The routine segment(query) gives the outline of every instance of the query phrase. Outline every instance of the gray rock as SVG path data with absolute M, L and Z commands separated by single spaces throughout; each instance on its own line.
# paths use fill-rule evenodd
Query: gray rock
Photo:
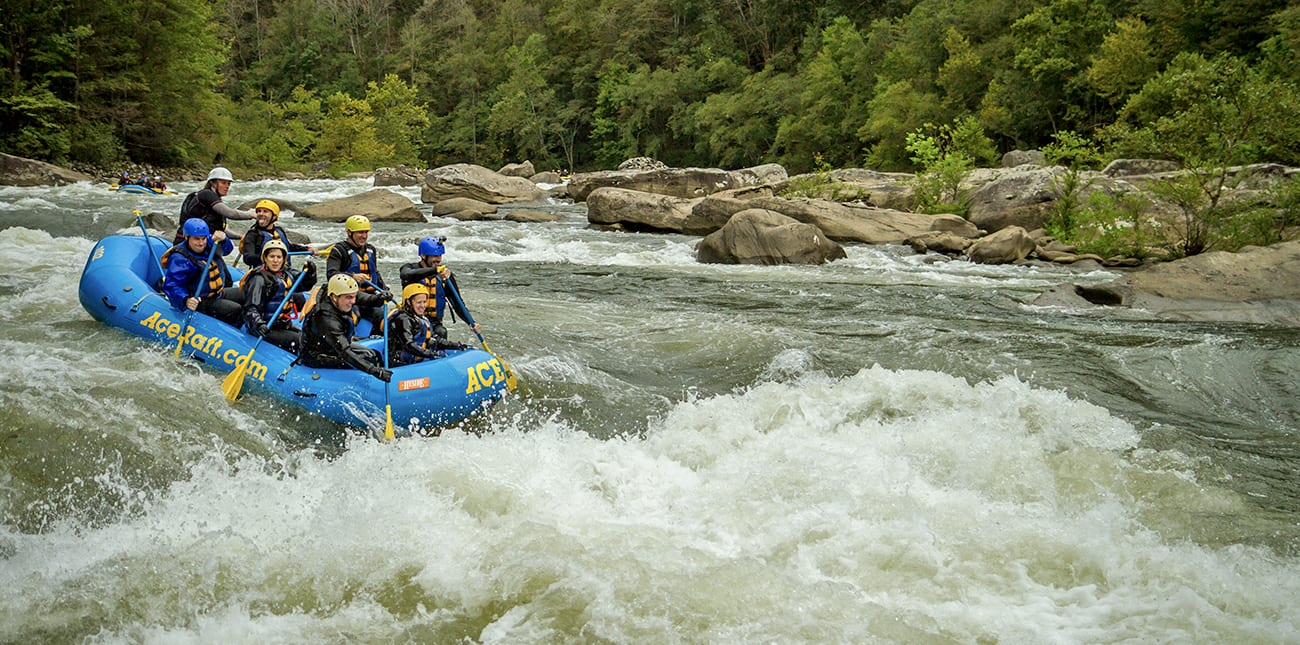
M 18 186 L 52 186 L 65 185 L 80 182 L 92 182 L 94 178 L 85 174 L 43 162 L 0 153 L 0 184 Z
M 729 264 L 822 264 L 832 260 L 847 257 L 842 247 L 828 238 L 815 226 L 803 223 L 775 212 L 759 209 L 749 209 L 737 213 L 719 230 L 705 237 L 697 247 L 697 261 L 704 263 Z
M 507 176 L 526 178 L 530 178 L 531 176 L 536 174 L 536 169 L 530 160 L 526 160 L 520 163 L 507 164 L 497 171 L 500 174 Z
M 1002 168 L 1012 168 L 1027 165 L 1043 166 L 1047 164 L 1045 154 L 1040 150 L 1012 150 L 1003 155 L 1001 162 Z
M 508 177 L 478 165 L 461 163 L 444 166 L 430 170 L 425 175 L 421 195 L 422 203 L 434 203 L 456 197 L 466 197 L 488 203 L 497 204 L 538 201 L 546 194 L 532 182 L 522 177 Z
M 591 192 L 587 200 L 587 218 L 592 224 L 607 225 L 619 224 L 630 230 L 646 230 L 682 232 L 685 221 L 698 201 L 663 195 L 619 188 L 603 187 Z
M 967 257 L 974 262 L 986 264 L 1003 264 L 1016 262 L 1025 258 L 1038 247 L 1025 229 L 1017 226 L 1012 226 L 993 233 L 976 241 L 967 251 Z
M 361 194 L 308 206 L 295 211 L 296 215 L 322 221 L 342 222 L 351 215 L 363 215 L 375 222 L 391 221 L 420 222 L 426 221 L 425 217 L 407 197 L 382 188 L 376 188 Z

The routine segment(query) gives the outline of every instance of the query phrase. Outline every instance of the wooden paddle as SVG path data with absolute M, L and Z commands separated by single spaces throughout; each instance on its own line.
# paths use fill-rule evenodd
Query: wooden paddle
M 199 280 L 192 297 L 196 298 L 206 282 L 208 272 L 216 250 L 217 244 L 213 238 L 209 235 L 208 239 L 210 247 L 207 259 L 199 275 Z M 175 357 L 179 357 L 182 349 L 188 336 L 185 333 L 192 320 L 195 310 L 187 309 L 186 317 L 184 323 L 180 326 L 181 331 L 178 337 L 178 344 L 174 352 Z M 216 297 L 220 297 L 219 293 Z
M 244 381 L 249 371 L 255 351 L 266 336 L 260 336 L 257 340 L 241 365 L 237 362 L 235 369 L 223 380 L 222 390 L 227 401 L 234 401 L 239 395 Z M 291 300 L 297 287 L 308 272 L 303 269 L 294 281 L 280 304 L 270 318 L 270 323 L 274 323 L 287 303 Z
M 467 323 L 477 336 L 484 350 L 494 356 L 501 364 L 505 372 L 507 389 L 512 392 L 516 390 L 518 383 L 517 378 L 504 359 L 490 349 L 481 333 L 474 329 L 475 323 L 456 288 L 449 278 L 443 281 L 447 291 L 465 316 Z

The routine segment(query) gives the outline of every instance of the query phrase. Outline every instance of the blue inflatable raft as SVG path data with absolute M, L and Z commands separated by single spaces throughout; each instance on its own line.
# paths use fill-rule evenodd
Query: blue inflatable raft
M 245 393 L 260 391 L 340 423 L 374 430 L 384 428 L 386 390 L 398 436 L 457 423 L 489 408 L 507 393 L 505 368 L 493 354 L 477 349 L 447 352 L 447 357 L 395 368 L 390 384 L 354 369 L 319 369 L 293 363 L 295 355 L 264 341 L 257 348 L 242 387 Z M 105 237 L 93 247 L 79 282 L 79 298 L 83 307 L 99 321 L 173 350 L 184 337 L 183 353 L 225 373 L 244 363 L 257 338 L 201 313 L 194 313 L 184 330 L 185 311 L 174 309 L 168 300 L 151 286 L 161 278 L 157 258 L 171 246 L 159 238 L 123 235 Z M 382 351 L 382 339 L 370 339 L 361 343 Z M 239 270 L 231 269 L 238 280 Z
M 178 194 L 174 191 L 168 190 L 157 189 L 136 184 L 128 184 L 122 185 L 114 184 L 109 187 L 109 190 L 120 193 L 159 195 L 167 194 L 172 195 Z

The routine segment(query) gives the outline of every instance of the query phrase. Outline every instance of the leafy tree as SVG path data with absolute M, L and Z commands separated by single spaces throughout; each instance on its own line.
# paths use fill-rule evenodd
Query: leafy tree
M 920 169 L 914 180 L 914 192 L 917 211 L 933 213 L 943 212 L 965 215 L 969 209 L 967 195 L 961 190 L 961 182 L 975 167 L 976 154 L 987 154 L 988 142 L 975 118 L 967 115 L 953 125 L 935 126 L 931 124 L 907 134 L 907 149 L 912 155 L 911 159 Z
M 365 99 L 370 106 L 376 123 L 376 137 L 379 142 L 392 148 L 393 163 L 417 164 L 423 144 L 423 135 L 429 124 L 426 106 L 418 100 L 416 88 L 407 84 L 394 74 L 385 75 L 382 83 L 369 82 Z
M 1121 120 L 1105 131 L 1117 152 L 1144 154 L 1181 161 L 1187 171 L 1174 179 L 1156 183 L 1150 187 L 1183 212 L 1182 238 L 1178 252 L 1192 256 L 1219 245 L 1235 245 L 1224 233 L 1232 229 L 1233 212 L 1224 202 L 1225 195 L 1237 179 L 1232 166 L 1257 160 L 1296 163 L 1300 158 L 1300 94 L 1293 84 L 1268 76 L 1233 57 L 1222 55 L 1208 60 L 1197 54 L 1182 54 L 1174 59 L 1166 70 L 1147 83 L 1124 107 Z
M 492 104 L 487 121 L 487 131 L 500 151 L 498 161 L 511 162 L 536 158 L 541 164 L 553 165 L 557 158 L 551 148 L 562 129 L 557 117 L 559 106 L 554 92 L 540 71 L 539 62 L 547 56 L 544 38 L 538 34 L 533 34 L 519 47 L 511 47 L 506 54 L 510 75 L 488 96 Z
M 1113 104 L 1121 104 L 1157 72 L 1157 61 L 1153 50 L 1151 30 L 1139 17 L 1124 17 L 1115 22 L 1116 30 L 1106 35 L 1085 73 L 1088 82 L 1098 95 L 1107 99 Z
M 788 107 L 780 120 L 774 143 L 779 161 L 796 173 L 811 169 L 815 157 L 834 165 L 851 165 L 857 163 L 863 151 L 856 134 L 863 126 L 874 82 L 874 76 L 866 64 L 867 56 L 866 43 L 859 31 L 847 18 L 840 17 L 822 31 L 822 45 L 807 66 L 796 76 L 790 78 L 788 84 L 799 88 L 796 104 Z
M 378 140 L 370 105 L 363 99 L 355 99 L 339 91 L 325 100 L 325 109 L 317 152 L 330 161 L 341 163 L 344 168 L 373 168 L 387 164 L 393 157 L 393 147 Z

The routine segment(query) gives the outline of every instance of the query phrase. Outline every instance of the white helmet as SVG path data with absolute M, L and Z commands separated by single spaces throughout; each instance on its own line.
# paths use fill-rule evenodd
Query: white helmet
M 233 181 L 233 177 L 230 171 L 224 167 L 215 167 L 210 172 L 207 178 L 209 182 L 215 179 L 230 181 Z

